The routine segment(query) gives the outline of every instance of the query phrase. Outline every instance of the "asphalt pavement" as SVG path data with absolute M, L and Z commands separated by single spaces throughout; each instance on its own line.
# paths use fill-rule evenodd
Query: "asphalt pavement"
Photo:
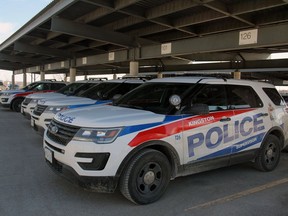
M 272 172 L 261 172 L 255 169 L 249 164 L 243 164 L 179 178 L 171 181 L 165 194 L 159 201 L 148 205 L 140 206 L 132 203 L 123 197 L 119 191 L 112 194 L 104 194 L 87 191 L 68 182 L 55 174 L 46 164 L 42 147 L 42 137 L 33 131 L 28 120 L 23 117 L 20 113 L 16 113 L 4 108 L 0 107 L 0 216 L 109 216 L 148 216 L 160 215 L 171 216 L 242 216 L 288 216 L 288 153 L 282 153 L 279 166 Z

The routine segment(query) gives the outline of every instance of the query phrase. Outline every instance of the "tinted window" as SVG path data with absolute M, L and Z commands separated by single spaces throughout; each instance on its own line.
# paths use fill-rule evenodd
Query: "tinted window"
M 37 91 L 49 90 L 50 88 L 50 84 L 46 83 L 42 83 L 40 84 L 39 84 L 32 89 L 32 90 Z
M 118 101 L 117 105 L 120 106 L 151 111 L 155 113 L 166 114 L 170 113 L 170 111 L 175 108 L 169 103 L 169 98 L 173 95 L 178 95 L 182 98 L 186 91 L 194 86 L 194 84 L 186 83 L 188 84 L 178 83 L 147 83 L 127 94 Z
M 263 88 L 264 91 L 271 100 L 275 105 L 285 105 L 285 101 L 282 98 L 278 92 L 275 88 Z
M 234 85 L 236 86 L 227 86 L 228 90 L 228 96 L 229 100 L 228 105 L 229 105 L 229 109 L 236 109 L 249 108 L 253 108 L 262 107 L 263 105 L 262 101 L 253 89 L 252 87 L 246 86 Z
M 51 83 L 51 90 L 58 90 L 66 86 L 64 83 Z
M 87 83 L 83 84 L 74 91 L 73 95 L 78 96 L 80 96 L 81 97 L 84 92 L 88 91 L 91 87 L 91 89 L 100 83 L 96 83 L 96 82 L 94 83 Z
M 65 86 L 57 91 L 59 93 L 67 95 L 72 95 L 75 91 L 75 90 L 81 86 L 82 85 L 84 84 L 82 83 L 72 83 L 70 84 Z
M 198 92 L 192 99 L 192 104 L 204 104 L 208 105 L 209 109 L 209 111 L 216 111 L 225 110 L 228 108 L 227 105 L 227 99 L 225 85 L 205 85 L 205 87 Z
M 80 95 L 78 96 L 85 97 L 96 100 L 110 100 L 112 99 L 114 95 L 118 94 L 123 95 L 130 91 L 131 90 L 142 84 L 140 83 L 131 83 L 103 82 L 94 87 L 91 88 Z

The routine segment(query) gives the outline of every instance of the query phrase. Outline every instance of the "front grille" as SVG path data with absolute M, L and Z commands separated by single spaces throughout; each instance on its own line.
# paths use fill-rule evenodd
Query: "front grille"
M 23 105 L 28 105 L 32 100 L 32 98 L 25 98 L 24 102 L 23 100 Z
M 80 128 L 81 127 L 77 127 L 61 123 L 53 119 L 49 125 L 48 128 L 47 132 L 47 136 L 52 140 L 57 143 L 65 146 L 69 143 Z
M 45 110 L 48 106 L 41 105 L 37 105 L 34 110 L 33 113 L 34 114 L 38 116 L 40 116 Z

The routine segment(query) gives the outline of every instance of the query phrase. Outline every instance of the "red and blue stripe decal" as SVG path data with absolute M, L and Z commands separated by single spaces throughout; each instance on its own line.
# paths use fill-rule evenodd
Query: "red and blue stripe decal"
M 163 122 L 152 123 L 148 124 L 129 126 L 124 128 L 118 136 L 122 136 L 139 131 L 140 131 L 131 141 L 128 145 L 131 147 L 135 147 L 145 142 L 153 140 L 159 140 L 181 132 L 192 129 L 197 128 L 210 124 L 220 121 L 223 116 L 228 118 L 237 115 L 252 111 L 253 109 L 244 109 L 242 110 L 237 110 L 223 111 L 211 113 L 204 115 L 198 116 L 200 115 L 194 116 L 189 115 L 166 116 Z M 202 120 L 204 119 L 209 119 L 206 121 Z

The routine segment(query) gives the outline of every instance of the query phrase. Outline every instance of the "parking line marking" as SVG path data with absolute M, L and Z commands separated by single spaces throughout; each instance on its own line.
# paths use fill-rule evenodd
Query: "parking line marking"
M 234 194 L 221 198 L 208 202 L 191 207 L 184 210 L 185 211 L 189 211 L 193 210 L 197 208 L 204 208 L 209 207 L 213 205 L 220 204 L 227 202 L 233 201 L 233 200 L 241 198 L 245 196 L 259 192 L 282 184 L 288 183 L 288 178 L 283 178 L 285 179 L 282 179 L 265 184 L 260 186 L 256 187 Z

